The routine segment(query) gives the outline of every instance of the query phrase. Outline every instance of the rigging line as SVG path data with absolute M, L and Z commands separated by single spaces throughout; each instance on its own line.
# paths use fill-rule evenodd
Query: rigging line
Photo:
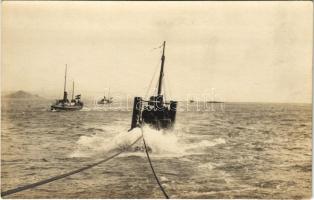
M 147 89 L 145 96 L 146 99 L 148 97 L 148 93 L 151 87 L 153 81 L 156 75 L 158 67 L 160 62 L 158 61 L 156 64 L 155 71 L 154 72 L 148 88 Z M 159 47 L 155 48 L 155 49 L 163 47 L 162 46 L 162 45 Z M 161 55 L 161 51 L 160 49 L 160 53 Z M 155 93 L 155 91 L 152 92 Z M 156 88 L 155 89 L 156 91 Z
M 146 93 L 145 94 L 145 98 L 147 98 L 148 93 L 150 89 L 155 76 L 157 71 L 159 62 L 158 62 L 155 68 L 155 70 L 151 80 L 147 89 Z
M 151 49 L 151 51 L 158 49 L 159 49 L 164 45 L 162 44 L 159 46 Z
M 158 81 L 157 81 L 154 89 L 153 92 L 154 95 L 157 94 L 158 86 Z
M 165 79 L 165 83 L 166 81 L 168 88 L 167 86 L 169 94 L 169 99 L 172 99 L 172 94 L 170 85 L 168 80 L 166 76 Z
M 163 81 L 164 93 L 165 103 L 167 98 L 166 89 L 166 82 L 164 77 Z
M 159 83 L 158 82 L 157 80 L 154 91 L 154 94 L 157 93 Z
M 19 192 L 29 189 L 35 188 L 35 187 L 49 183 L 66 177 L 80 172 L 91 168 L 105 162 L 110 160 L 116 157 L 125 151 L 128 148 L 124 148 L 124 149 L 102 160 L 92 164 L 86 166 L 76 170 L 71 171 L 67 173 L 52 177 L 51 178 L 40 181 L 13 189 L 11 189 L 0 193 L 2 197 Z M 142 137 L 141 135 L 140 137 L 136 139 L 137 140 L 128 146 L 129 147 L 130 147 L 137 143 Z
M 148 160 L 154 176 L 161 190 L 166 198 L 167 199 L 169 199 L 169 197 L 161 184 L 157 176 L 151 161 L 147 148 L 144 136 L 144 132 L 142 127 L 140 127 L 141 129 L 143 142 L 144 144 L 146 155 Z

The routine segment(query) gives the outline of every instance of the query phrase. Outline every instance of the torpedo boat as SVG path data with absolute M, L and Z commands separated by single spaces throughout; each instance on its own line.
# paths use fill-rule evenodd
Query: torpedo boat
M 146 100 L 141 97 L 135 97 L 133 105 L 133 112 L 132 116 L 131 127 L 129 131 L 137 127 L 141 127 L 147 125 L 157 130 L 167 129 L 171 129 L 174 127 L 176 116 L 177 101 L 170 101 L 166 102 L 163 94 L 162 93 L 162 88 L 164 75 L 165 55 L 165 51 L 166 43 L 164 40 L 162 47 L 161 65 L 160 70 L 157 93 L 152 96 L 147 100 Z

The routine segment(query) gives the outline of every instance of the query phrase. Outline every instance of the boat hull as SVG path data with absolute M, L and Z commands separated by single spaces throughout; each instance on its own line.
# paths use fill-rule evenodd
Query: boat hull
M 158 130 L 163 129 L 172 129 L 174 126 L 176 115 L 177 102 L 175 101 L 170 101 L 169 106 L 168 107 L 163 105 L 155 106 L 154 106 L 152 110 L 151 107 L 143 105 L 144 102 L 141 97 L 135 97 L 134 100 L 133 111 L 131 125 L 131 130 L 136 127 L 139 127 L 145 125 L 143 124 L 148 125 L 153 128 Z M 155 102 L 148 101 L 148 105 L 154 104 Z
M 84 107 L 80 105 L 69 106 L 63 105 L 65 106 L 59 105 L 52 105 L 51 108 L 51 110 L 60 111 L 73 111 L 80 110 Z
M 146 124 L 153 128 L 158 130 L 163 129 L 170 129 L 172 128 L 174 124 L 174 119 L 170 116 L 172 116 L 172 112 L 170 111 L 153 111 L 143 110 L 142 115 L 142 123 L 145 124 Z

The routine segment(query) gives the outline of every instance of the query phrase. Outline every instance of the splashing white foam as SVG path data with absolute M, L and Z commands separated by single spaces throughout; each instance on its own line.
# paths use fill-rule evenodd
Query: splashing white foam
M 87 157 L 105 153 L 117 149 L 126 147 L 135 141 L 140 136 L 140 132 L 136 132 L 132 131 L 132 133 L 128 132 L 125 130 L 119 131 L 115 130 L 114 132 L 111 128 L 112 134 L 99 133 L 89 136 L 81 136 L 77 142 L 77 146 L 75 151 L 69 156 L 72 157 Z M 111 127 L 106 127 L 109 128 L 109 131 Z M 108 132 L 108 130 L 107 130 L 104 132 Z
M 152 150 L 153 154 L 162 154 L 163 156 L 168 155 L 181 155 L 185 152 L 184 149 L 184 143 L 180 142 L 176 132 L 173 131 L 169 132 L 158 131 L 150 128 L 148 127 L 144 127 L 143 130 L 145 139 L 147 144 Z
M 162 131 L 158 131 L 147 126 L 143 128 L 144 137 L 147 145 L 152 151 L 152 156 L 166 156 L 174 157 L 197 153 L 202 153 L 206 147 L 212 147 L 216 145 L 226 143 L 224 139 L 220 138 L 211 141 L 207 140 L 201 140 L 200 142 L 188 143 L 188 144 L 184 142 L 184 137 L 177 131 L 166 132 Z M 136 128 L 129 132 L 125 129 L 120 129 L 119 131 L 119 126 L 107 126 L 103 127 L 104 133 L 99 133 L 89 136 L 81 136 L 77 142 L 77 146 L 74 152 L 69 157 L 88 157 L 105 153 L 117 149 L 126 147 L 133 143 L 136 139 L 140 137 L 142 133 L 140 128 Z M 134 155 L 140 155 L 138 151 L 134 153 L 132 150 L 125 156 Z M 144 144 L 142 142 L 138 142 L 135 146 L 141 146 Z

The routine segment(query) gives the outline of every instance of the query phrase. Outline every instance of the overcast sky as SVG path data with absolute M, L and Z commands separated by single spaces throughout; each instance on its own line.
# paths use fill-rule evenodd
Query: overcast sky
M 146 92 L 155 70 L 160 65 L 160 49 L 155 49 L 165 40 L 167 41 L 165 71 L 166 91 L 174 99 L 185 99 L 187 95 L 200 96 L 213 91 L 219 99 L 227 101 L 258 102 L 311 102 L 312 62 L 312 24 L 312 2 L 293 1 L 289 2 L 120 2 L 99 2 L 95 1 L 79 2 L 37 2 L 7 2 L 2 2 L 2 91 L 22 90 L 31 91 L 43 96 L 47 95 L 61 97 L 63 90 L 64 67 L 68 64 L 69 82 L 75 80 L 78 92 L 86 96 L 101 96 L 110 86 L 112 94 L 125 94 L 143 96 Z M 156 86 L 157 76 L 152 84 Z

